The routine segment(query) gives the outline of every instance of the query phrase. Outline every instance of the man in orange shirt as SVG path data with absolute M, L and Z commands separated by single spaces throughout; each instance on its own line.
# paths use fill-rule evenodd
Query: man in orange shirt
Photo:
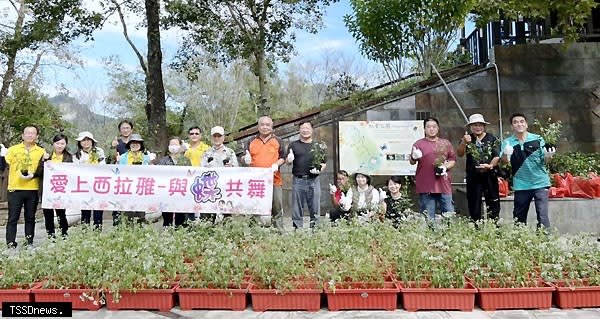
M 251 140 L 247 144 L 244 160 L 247 165 L 254 167 L 272 168 L 274 173 L 271 223 L 279 229 L 283 230 L 283 215 L 282 192 L 282 180 L 279 168 L 285 161 L 285 151 L 283 143 L 281 139 L 272 133 L 273 126 L 273 122 L 271 118 L 267 116 L 259 117 L 258 124 L 258 129 L 259 133 Z

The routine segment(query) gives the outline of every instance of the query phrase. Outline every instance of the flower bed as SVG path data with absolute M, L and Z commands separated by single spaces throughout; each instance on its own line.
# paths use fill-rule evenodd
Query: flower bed
M 584 286 L 600 286 L 600 253 L 594 239 L 587 236 L 562 236 L 528 226 L 488 222 L 470 223 L 455 217 L 444 217 L 432 227 L 427 221 L 414 217 L 401 221 L 394 227 L 389 223 L 362 223 L 342 221 L 334 226 L 322 225 L 314 229 L 280 233 L 274 229 L 253 225 L 250 218 L 229 218 L 219 225 L 196 222 L 186 229 L 169 228 L 164 229 L 149 225 L 127 225 L 98 232 L 86 227 L 73 227 L 67 240 L 47 241 L 39 248 L 0 254 L 0 268 L 5 272 L 0 278 L 0 289 L 8 289 L 31 301 L 30 286 L 20 290 L 9 289 L 33 282 L 45 282 L 35 300 L 44 300 L 42 294 L 58 287 L 55 298 L 72 301 L 75 308 L 92 309 L 105 301 L 110 309 L 152 309 L 167 310 L 174 306 L 174 291 L 179 292 L 181 309 L 246 309 L 247 285 L 252 282 L 251 294 L 254 310 L 287 309 L 319 310 L 324 288 L 330 310 L 353 309 L 396 309 L 399 292 L 402 297 L 404 307 L 411 311 L 423 309 L 448 309 L 471 310 L 474 285 L 480 292 L 479 303 L 483 309 L 517 308 L 546 308 L 550 306 L 549 297 L 555 288 L 544 284 L 528 288 L 528 283 L 551 282 L 558 286 L 557 304 L 564 308 L 598 306 L 585 300 L 578 303 L 565 299 L 591 290 Z M 517 294 L 517 303 L 506 305 L 490 304 L 487 299 L 498 300 L 497 292 L 529 292 L 534 288 L 540 290 L 543 301 L 537 304 L 521 302 L 523 297 Z M 411 298 L 419 294 L 428 296 L 427 301 L 442 300 L 429 294 L 435 291 L 461 295 L 442 304 L 413 304 Z M 156 293 L 151 304 L 131 305 L 131 298 L 141 297 L 145 301 L 151 300 L 148 296 Z M 266 293 L 272 294 L 267 299 L 285 301 L 274 306 L 259 299 Z M 427 281 L 428 288 L 410 283 Z M 207 293 L 201 297 L 191 297 L 188 293 Z M 84 292 L 68 290 L 83 287 Z M 105 298 L 99 298 L 101 292 L 106 292 Z

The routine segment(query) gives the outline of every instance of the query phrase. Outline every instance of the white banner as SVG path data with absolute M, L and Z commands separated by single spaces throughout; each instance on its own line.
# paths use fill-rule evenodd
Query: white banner
M 409 160 L 412 144 L 417 140 L 424 137 L 423 121 L 339 121 L 339 140 L 340 168 L 352 173 L 359 171 L 372 175 L 415 175 L 417 165 L 410 165 Z
M 44 173 L 42 207 L 93 210 L 210 213 L 271 215 L 273 188 L 273 174 L 270 168 L 207 168 L 183 166 L 139 165 L 89 165 L 66 163 L 55 163 L 48 161 L 45 165 Z

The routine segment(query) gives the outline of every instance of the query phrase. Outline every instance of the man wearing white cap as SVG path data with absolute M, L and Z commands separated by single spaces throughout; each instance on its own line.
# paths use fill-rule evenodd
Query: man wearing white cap
M 225 135 L 224 128 L 220 126 L 216 126 L 211 129 L 211 133 L 212 147 L 205 151 L 202 156 L 201 165 L 203 167 L 237 167 L 239 166 L 235 152 L 231 149 L 225 146 L 224 143 Z
M 16 239 L 17 225 L 21 212 L 22 207 L 24 211 L 25 227 L 25 235 L 28 245 L 33 244 L 35 225 L 35 216 L 38 199 L 38 193 L 40 185 L 40 177 L 35 173 L 45 150 L 36 144 L 39 134 L 38 129 L 34 126 L 28 126 L 24 128 L 22 136 L 22 143 L 14 145 L 7 149 L 2 145 L 0 152 L 0 156 L 4 157 L 5 161 L 9 168 L 8 183 L 8 221 L 6 225 L 6 240 L 8 247 L 13 248 L 17 246 Z
M 486 132 L 485 128 L 487 123 L 482 114 L 472 114 L 469 118 L 468 126 L 470 133 L 466 131 L 457 149 L 457 154 L 460 158 L 466 154 L 466 176 L 467 198 L 470 216 L 473 221 L 477 221 L 481 219 L 482 195 L 485 196 L 486 205 L 487 205 L 488 216 L 493 219 L 498 219 L 500 210 L 499 190 L 496 169 L 499 159 L 500 146 L 499 141 L 494 135 Z

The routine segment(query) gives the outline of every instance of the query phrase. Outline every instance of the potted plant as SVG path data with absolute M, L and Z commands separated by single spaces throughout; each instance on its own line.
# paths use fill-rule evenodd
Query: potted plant
M 105 246 L 111 257 L 110 264 L 104 271 L 102 275 L 102 284 L 106 294 L 106 304 L 109 310 L 130 309 L 156 309 L 160 311 L 169 311 L 175 304 L 175 289 L 177 285 L 177 273 L 181 273 L 184 267 L 183 258 L 180 251 L 176 250 L 175 236 L 164 236 L 161 230 L 149 225 L 140 225 L 133 223 L 115 229 L 104 238 Z
M 252 306 L 255 311 L 276 310 L 297 310 L 316 311 L 320 310 L 320 304 L 322 288 L 322 283 L 317 276 L 315 267 L 318 262 L 314 254 L 316 250 L 313 246 L 321 244 L 311 240 L 310 233 L 302 232 L 295 232 L 291 234 L 273 234 L 252 246 L 249 251 L 252 257 L 249 262 L 249 268 L 252 278 L 252 283 L 249 290 L 252 300 Z
M 497 140 L 491 144 L 489 143 L 481 144 L 481 142 L 477 141 L 467 144 L 466 149 L 467 154 L 471 155 L 475 165 L 477 171 L 481 172 L 483 170 L 477 167 L 481 164 L 487 164 L 492 160 L 493 156 L 494 150 L 498 151 L 500 146 L 500 142 L 501 141 Z
M 88 227 L 70 229 L 68 241 L 63 240 L 47 241 L 36 258 L 36 264 L 44 279 L 39 287 L 32 289 L 32 293 L 36 302 L 72 302 L 72 309 L 98 310 L 105 302 L 102 286 L 102 275 L 105 269 L 109 268 L 111 259 L 109 247 L 103 245 L 108 242 L 104 239 L 90 240 L 91 236 L 96 236 L 96 232 Z M 49 255 L 47 251 L 53 252 Z
M 397 267 L 397 278 L 399 282 L 403 306 L 407 311 L 427 310 L 451 310 L 472 311 L 475 301 L 475 295 L 477 291 L 470 283 L 465 281 L 464 272 L 473 258 L 474 246 L 471 241 L 464 239 L 469 237 L 469 233 L 476 230 L 473 224 L 458 219 L 440 224 L 435 233 L 428 227 L 426 222 L 417 220 L 413 223 L 402 225 L 400 231 L 401 235 L 398 239 L 403 238 L 404 242 L 410 242 L 396 255 Z M 427 234 L 425 240 L 420 236 Z
M 446 172 L 444 166 L 442 166 L 446 163 L 447 157 L 448 147 L 447 143 L 442 142 L 438 140 L 435 145 L 436 145 L 435 154 L 436 152 L 436 158 L 434 162 L 434 167 L 435 175 L 438 176 L 445 176 Z
M 313 142 L 310 151 L 312 155 L 312 159 L 311 166 L 315 169 L 320 171 L 321 169 L 321 164 L 322 162 L 323 164 L 326 159 L 327 149 L 325 142 L 321 141 L 317 142 Z
M 246 296 L 250 279 L 246 272 L 248 268 L 248 258 L 243 247 L 235 242 L 225 240 L 226 236 L 232 234 L 228 230 L 233 230 L 232 228 L 216 227 L 213 236 L 213 240 L 208 240 L 198 244 L 203 246 L 202 253 L 190 258 L 191 264 L 187 270 L 180 274 L 179 285 L 176 289 L 179 299 L 180 308 L 185 310 L 194 309 L 219 309 L 242 310 L 246 309 Z M 243 227 L 243 224 L 237 224 L 233 227 Z
M 35 259 L 30 253 L 26 252 L 15 255 L 9 255 L 8 252 L 0 252 L 0 311 L 2 308 L 2 302 L 29 302 L 33 301 L 31 290 L 33 287 L 37 287 L 39 280 L 36 273 L 29 271 L 28 265 L 31 263 L 35 263 Z
M 29 175 L 29 170 L 31 169 L 32 161 L 29 151 L 26 151 L 22 157 L 21 156 L 18 162 L 18 165 L 21 175 L 25 176 Z
M 390 263 L 382 259 L 379 249 L 380 243 L 376 240 L 379 234 L 386 230 L 394 229 L 389 225 L 377 222 L 371 223 L 360 223 L 355 220 L 348 222 L 343 222 L 327 231 L 328 238 L 337 238 L 327 246 L 327 251 L 323 252 L 324 259 L 322 265 L 319 269 L 321 278 L 325 281 L 324 291 L 325 291 L 329 310 L 336 311 L 346 309 L 374 309 L 395 310 L 397 306 L 397 298 L 399 289 L 393 281 L 389 273 Z
M 545 123 L 542 122 L 537 119 L 534 120 L 534 125 L 538 126 L 540 135 L 544 140 L 546 149 L 552 148 L 556 146 L 562 134 L 562 122 L 559 120 L 554 122 L 550 116 Z
M 596 245 L 588 236 L 582 235 L 570 236 L 565 243 L 559 247 L 560 253 L 555 254 L 545 262 L 541 264 L 540 270 L 540 274 L 543 279 L 551 283 L 555 288 L 554 302 L 559 308 L 568 309 L 586 307 L 600 307 L 600 255 L 597 250 Z
M 547 246 L 548 236 L 543 230 L 537 230 L 530 226 L 519 224 L 515 225 L 511 224 L 498 227 L 491 222 L 483 224 L 482 229 L 474 239 L 480 243 L 478 252 L 474 257 L 472 265 L 466 272 L 466 276 L 477 289 L 479 306 L 484 310 L 509 309 L 526 309 L 530 308 L 547 309 L 551 307 L 553 287 L 543 281 L 537 273 L 538 261 L 542 258 L 539 254 L 541 250 L 532 248 Z

